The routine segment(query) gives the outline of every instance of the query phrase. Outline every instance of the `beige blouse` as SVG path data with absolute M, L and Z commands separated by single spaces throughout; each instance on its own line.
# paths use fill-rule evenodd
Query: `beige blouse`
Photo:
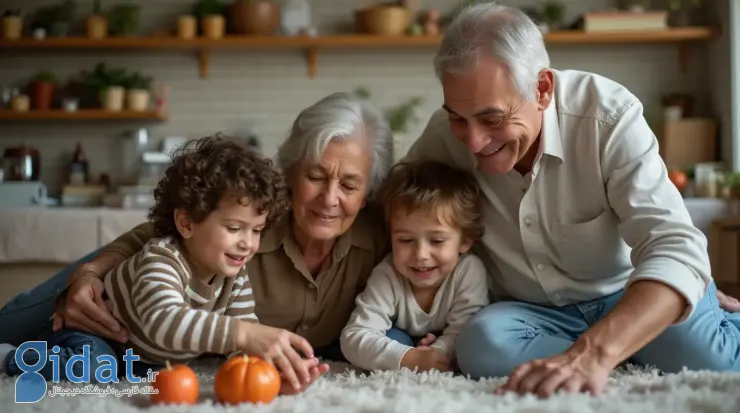
M 389 251 L 389 244 L 382 215 L 375 208 L 365 207 L 358 215 L 352 226 L 337 239 L 333 249 L 323 266 L 315 277 L 308 271 L 291 229 L 292 214 L 287 215 L 284 220 L 269 227 L 263 234 L 259 250 L 247 264 L 247 272 L 251 281 L 256 307 L 256 313 L 260 323 L 289 330 L 306 338 L 314 348 L 323 347 L 338 339 L 355 306 L 355 298 L 362 291 L 373 269 Z M 105 248 L 104 252 L 115 252 L 126 257 L 134 255 L 155 235 L 153 225 L 145 222 L 117 238 Z

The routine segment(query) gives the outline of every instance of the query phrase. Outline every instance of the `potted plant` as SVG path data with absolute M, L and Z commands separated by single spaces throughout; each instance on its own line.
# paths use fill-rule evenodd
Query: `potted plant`
M 62 0 L 59 3 L 39 8 L 35 12 L 31 23 L 31 27 L 36 38 L 43 38 L 49 35 L 57 37 L 67 36 L 70 24 L 74 15 L 76 8 L 76 4 L 74 0 Z
M 96 65 L 93 71 L 82 71 L 81 74 L 86 87 L 90 89 L 95 95 L 105 110 L 116 111 L 122 110 L 124 106 L 125 88 L 127 84 L 128 75 L 125 69 L 121 68 L 108 68 L 106 64 L 101 62 Z
M 53 6 L 49 6 L 45 7 L 41 7 L 35 10 L 30 21 L 30 27 L 35 39 L 40 39 L 46 38 L 50 32 L 50 28 L 53 23 L 55 18 Z
M 194 7 L 193 13 L 200 22 L 201 33 L 205 37 L 213 39 L 223 38 L 225 31 L 225 19 L 224 15 L 226 8 L 224 4 L 219 0 L 199 0 Z
M 94 0 L 93 7 L 93 14 L 87 17 L 86 22 L 86 34 L 88 38 L 97 39 L 106 38 L 108 33 L 108 23 L 107 19 L 103 14 L 101 10 L 101 0 Z
M 3 38 L 8 40 L 13 39 L 18 39 L 22 36 L 23 26 L 23 18 L 21 14 L 20 10 L 6 10 L 3 14 L 2 22 L 3 30 Z
M 177 37 L 184 39 L 190 39 L 194 38 L 197 34 L 197 20 L 195 16 L 189 15 L 181 15 L 177 21 Z
M 137 72 L 129 77 L 126 82 L 127 95 L 126 96 L 126 103 L 127 109 L 134 111 L 144 111 L 149 108 L 151 97 L 151 87 L 152 79 Z
M 114 36 L 129 36 L 133 34 L 138 30 L 140 23 L 140 19 L 141 9 L 140 5 L 128 3 L 120 3 L 112 6 L 107 14 L 109 33 Z
M 722 177 L 721 182 L 721 188 L 723 197 L 727 199 L 734 200 L 740 200 L 740 172 L 728 172 Z
M 557 0 L 548 0 L 543 3 L 541 14 L 544 23 L 547 25 L 548 31 L 560 29 L 562 27 L 565 10 L 564 4 Z
M 41 71 L 34 75 L 29 82 L 30 95 L 32 107 L 35 110 L 48 110 L 52 108 L 58 81 L 56 76 L 51 71 Z
M 64 0 L 59 3 L 50 7 L 51 11 L 50 13 L 51 21 L 48 29 L 52 36 L 63 37 L 68 35 L 70 25 L 76 10 L 76 4 L 74 0 Z

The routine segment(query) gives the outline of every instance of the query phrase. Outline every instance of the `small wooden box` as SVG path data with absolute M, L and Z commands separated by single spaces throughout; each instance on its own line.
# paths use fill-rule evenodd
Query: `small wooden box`
M 662 129 L 658 135 L 660 154 L 668 169 L 684 169 L 693 167 L 696 163 L 711 162 L 717 161 L 717 130 L 716 123 L 710 118 L 685 118 L 677 121 L 663 123 Z

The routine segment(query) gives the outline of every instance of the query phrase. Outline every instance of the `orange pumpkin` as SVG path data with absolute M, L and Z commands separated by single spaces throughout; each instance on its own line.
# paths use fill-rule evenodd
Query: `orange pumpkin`
M 214 388 L 217 399 L 222 403 L 237 404 L 246 402 L 255 403 L 269 403 L 277 397 L 281 387 L 281 379 L 277 370 L 273 365 L 257 357 L 243 355 L 233 357 L 224 363 L 215 376 Z
M 196 374 L 191 368 L 183 364 L 172 366 L 167 360 L 165 368 L 158 372 L 152 386 L 158 391 L 151 395 L 151 399 L 154 404 L 186 404 L 191 405 L 196 403 L 199 395 L 199 382 Z

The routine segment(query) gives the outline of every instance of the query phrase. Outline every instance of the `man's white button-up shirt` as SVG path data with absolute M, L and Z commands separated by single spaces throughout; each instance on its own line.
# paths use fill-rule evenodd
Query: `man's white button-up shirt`
M 502 175 L 486 175 L 477 170 L 477 161 L 462 142 L 451 135 L 447 114 L 442 108 L 434 114 L 422 135 L 409 150 L 408 159 L 424 157 L 453 163 L 474 172 L 482 189 L 485 235 L 475 250 L 489 270 L 492 292 L 496 298 L 512 298 L 533 303 L 560 306 L 596 299 L 618 291 L 636 280 L 656 280 L 672 287 L 685 297 L 690 306 L 677 323 L 687 318 L 703 295 L 711 279 L 706 237 L 693 225 L 680 194 L 668 178 L 665 165 L 659 154 L 657 140 L 644 118 L 642 104 L 632 93 L 618 83 L 592 73 L 554 70 L 555 92 L 550 106 L 544 111 L 539 153 L 531 173 L 523 176 L 514 170 Z

